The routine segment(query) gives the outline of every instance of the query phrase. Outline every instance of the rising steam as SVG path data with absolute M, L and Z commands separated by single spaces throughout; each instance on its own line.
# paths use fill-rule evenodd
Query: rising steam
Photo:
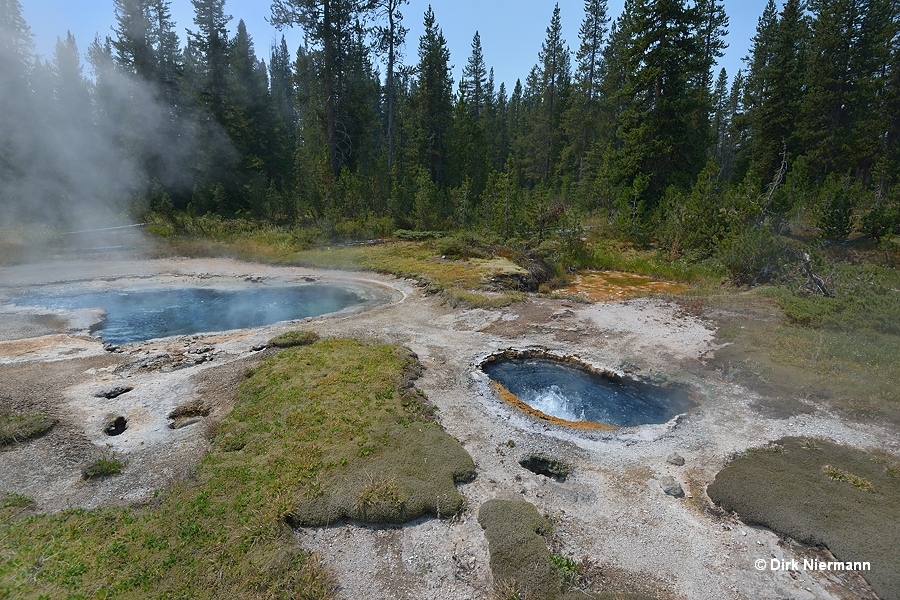
M 147 192 L 157 183 L 167 189 L 191 190 L 193 157 L 198 151 L 198 132 L 203 128 L 205 144 L 214 138 L 222 147 L 217 156 L 232 156 L 225 134 L 210 136 L 206 119 L 199 119 L 183 107 L 176 108 L 160 99 L 159 87 L 122 71 L 115 66 L 108 50 L 97 39 L 89 50 L 92 78 L 85 77 L 73 36 L 59 41 L 51 63 L 30 58 L 30 33 L 0 21 L 0 227 L 27 224 L 49 225 L 64 232 L 129 223 L 142 209 Z

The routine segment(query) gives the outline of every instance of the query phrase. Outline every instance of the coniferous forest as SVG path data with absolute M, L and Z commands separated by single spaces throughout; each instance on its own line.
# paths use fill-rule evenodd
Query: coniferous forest
M 735 281 L 751 282 L 771 274 L 780 235 L 791 222 L 801 223 L 820 240 L 890 239 L 900 224 L 900 8 L 894 0 L 769 0 L 741 72 L 718 70 L 729 20 L 718 0 L 627 0 L 622 14 L 612 19 L 605 0 L 587 0 L 577 41 L 562 39 L 559 6 L 552 10 L 534 67 L 510 88 L 496 82 L 476 31 L 459 81 L 453 81 L 449 48 L 431 6 L 420 16 L 407 0 L 272 0 L 270 22 L 304 29 L 306 45 L 290 49 L 283 40 L 263 55 L 239 20 L 234 27 L 223 0 L 192 0 L 196 17 L 184 40 L 177 35 L 168 0 L 112 0 L 116 24 L 112 36 L 88 41 L 83 65 L 81 40 L 60 39 L 49 62 L 38 57 L 18 0 L 0 1 L 3 34 L 0 163 L 4 223 L 38 220 L 53 225 L 84 197 L 108 210 L 127 210 L 136 218 L 151 214 L 177 224 L 204 214 L 311 230 L 325 239 L 381 238 L 398 230 L 491 232 L 502 238 L 541 241 L 575 232 L 589 218 L 634 244 L 664 248 L 672 257 L 721 259 Z M 407 40 L 406 18 L 424 19 L 424 35 Z

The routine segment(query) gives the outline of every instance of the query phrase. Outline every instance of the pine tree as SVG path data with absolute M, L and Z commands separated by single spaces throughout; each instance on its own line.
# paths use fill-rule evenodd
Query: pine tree
M 198 30 L 188 32 L 188 45 L 195 72 L 197 94 L 202 106 L 221 124 L 225 124 L 228 99 L 230 47 L 226 26 L 232 17 L 224 13 L 224 0 L 191 0 L 195 10 L 194 22 Z
M 606 0 L 585 0 L 584 10 L 585 16 L 579 31 L 580 45 L 576 57 L 577 67 L 574 79 L 574 90 L 571 105 L 563 120 L 566 133 L 570 142 L 565 154 L 579 181 L 585 177 L 588 166 L 587 155 L 599 136 L 600 102 L 601 88 L 604 69 L 603 52 L 609 23 Z
M 426 168 L 433 182 L 441 184 L 446 183 L 448 162 L 446 140 L 452 121 L 452 91 L 453 81 L 450 69 L 450 53 L 442 31 L 437 24 L 433 10 L 429 6 L 424 17 L 425 30 L 419 41 L 418 81 L 412 99 L 417 117 L 418 131 L 419 163 Z
M 270 21 L 278 27 L 301 25 L 311 42 L 320 46 L 322 51 L 322 100 L 325 107 L 325 116 L 331 178 L 337 180 L 349 157 L 348 137 L 344 124 L 349 115 L 341 112 L 339 105 L 341 95 L 347 93 L 347 89 L 342 87 L 345 60 L 353 45 L 354 28 L 358 20 L 374 7 L 370 0 L 272 0 Z
M 562 117 L 568 107 L 571 84 L 571 68 L 570 53 L 563 40 L 559 5 L 556 4 L 538 57 L 538 61 L 526 82 L 526 102 L 525 117 L 527 132 L 519 141 L 523 148 L 523 173 L 531 186 L 541 182 L 549 184 L 563 146 Z
M 376 0 L 376 9 L 382 18 L 386 20 L 386 25 L 377 26 L 375 30 L 376 46 L 379 51 L 386 54 L 386 65 L 387 69 L 384 94 L 386 101 L 386 126 L 388 157 L 388 169 L 394 165 L 395 132 L 396 98 L 397 94 L 395 78 L 395 73 L 400 57 L 400 48 L 403 46 L 408 29 L 402 25 L 403 14 L 398 9 L 403 5 L 408 4 L 408 0 Z
M 88 83 L 84 76 L 75 37 L 68 31 L 65 41 L 57 38 L 52 67 L 54 99 L 72 120 L 80 121 L 79 126 L 85 127 L 92 122 L 92 106 L 91 95 Z
M 22 16 L 22 8 L 19 0 L 0 0 L 0 57 L 4 62 L 4 67 L 8 65 L 7 61 L 18 63 L 22 67 L 31 64 L 33 57 L 33 40 L 30 28 Z M 10 72 L 3 69 L 3 73 Z
M 116 52 L 116 59 L 118 64 L 127 71 L 149 80 L 155 80 L 157 76 L 157 60 L 153 37 L 153 27 L 150 0 L 114 0 L 115 19 L 117 25 L 114 29 L 115 35 L 113 46 Z
M 880 113 L 885 133 L 885 153 L 886 161 L 889 166 L 886 172 L 893 172 L 893 178 L 886 183 L 900 184 L 900 8 L 894 4 L 894 11 L 892 17 L 892 25 L 885 33 L 884 43 L 886 48 L 886 54 L 890 57 L 889 62 L 880 74 L 885 86 L 884 101 Z
M 813 178 L 820 183 L 830 173 L 844 174 L 851 172 L 866 179 L 878 155 L 883 152 L 877 139 L 878 92 L 879 62 L 885 63 L 884 47 L 877 43 L 882 31 L 891 27 L 889 15 L 877 10 L 881 3 L 876 0 L 813 0 L 808 4 L 813 16 L 808 86 L 803 112 L 804 140 L 808 146 Z
M 19 203 L 13 201 L 20 196 L 17 190 L 18 183 L 23 175 L 23 156 L 32 136 L 30 129 L 38 116 L 33 111 L 33 104 L 30 100 L 32 92 L 33 48 L 32 34 L 22 15 L 22 10 L 18 0 L 0 0 L 0 91 L 0 169 L 0 225 L 19 220 L 23 215 L 19 214 Z
M 727 46 L 724 39 L 728 34 L 729 19 L 722 4 L 716 0 L 697 0 L 693 8 L 697 24 L 696 31 L 697 42 L 700 49 L 700 57 L 701 64 L 698 70 L 701 78 L 697 86 L 702 90 L 710 90 L 713 84 L 712 76 L 717 60 L 722 57 Z
M 240 20 L 230 49 L 229 80 L 229 103 L 226 121 L 226 130 L 240 157 L 238 182 L 243 189 L 244 204 L 260 217 L 264 212 L 265 190 L 278 175 L 276 165 L 283 160 L 284 148 L 279 145 L 279 132 L 276 126 L 275 108 L 268 91 L 268 80 L 265 64 L 260 62 L 256 57 L 252 40 L 247 31 L 244 21 Z
M 494 113 L 493 69 L 489 74 L 484 61 L 480 35 L 476 30 L 472 40 L 470 57 L 463 68 L 453 126 L 452 156 L 455 160 L 454 177 L 455 182 L 465 182 L 465 190 L 457 195 L 472 202 L 481 195 L 487 182 L 487 177 L 494 159 L 493 121 Z
M 624 44 L 616 52 L 624 82 L 616 101 L 621 107 L 615 154 L 618 185 L 622 191 L 621 223 L 630 233 L 639 235 L 669 186 L 688 190 L 705 163 L 709 131 L 695 127 L 711 112 L 697 86 L 703 79 L 703 49 L 697 42 L 695 12 L 690 10 L 683 0 L 628 0 L 620 20 L 617 42 Z
M 290 56 L 285 38 L 283 35 L 278 45 L 273 45 L 270 52 L 269 71 L 270 92 L 283 126 L 292 138 L 297 121 L 297 116 L 294 101 L 294 86 L 293 81 L 294 75 Z
M 18 0 L 0 0 L 0 87 L 4 92 L 0 97 L 0 101 L 14 101 L 13 95 L 27 92 L 29 73 L 34 62 L 34 49 L 32 35 L 30 28 L 22 16 L 22 9 Z
M 156 76 L 162 90 L 163 97 L 172 108 L 182 103 L 182 92 L 180 88 L 183 78 L 183 66 L 179 40 L 175 30 L 175 24 L 172 18 L 169 0 L 151 0 L 150 13 L 152 18 L 153 34 L 155 45 L 156 67 Z
M 486 102 L 485 86 L 487 82 L 487 70 L 485 65 L 479 32 L 475 31 L 471 46 L 472 51 L 466 65 L 463 69 L 460 84 L 460 101 L 465 104 L 474 122 L 480 121 Z
M 789 161 L 803 153 L 803 147 L 798 135 L 797 124 L 803 95 L 808 39 L 808 23 L 803 14 L 800 0 L 787 0 L 780 15 L 772 18 L 768 11 L 762 16 L 752 51 L 751 68 L 746 85 L 747 124 L 749 128 L 748 164 L 751 177 L 760 185 L 770 180 L 780 167 L 785 148 Z

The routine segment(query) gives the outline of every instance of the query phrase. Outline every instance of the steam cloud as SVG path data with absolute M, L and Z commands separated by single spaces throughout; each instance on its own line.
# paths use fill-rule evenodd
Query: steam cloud
M 119 70 L 97 44 L 92 50 L 93 80 L 83 78 L 74 38 L 59 43 L 53 63 L 25 62 L 21 32 L 12 31 L 8 24 L 0 23 L 0 227 L 26 223 L 50 225 L 66 232 L 128 223 L 136 201 L 156 182 L 169 189 L 191 190 L 192 178 L 191 165 L 196 163 L 199 134 L 202 130 L 206 153 L 211 139 L 222 149 L 215 154 L 226 162 L 233 154 L 225 134 L 195 116 L 160 99 L 159 87 Z

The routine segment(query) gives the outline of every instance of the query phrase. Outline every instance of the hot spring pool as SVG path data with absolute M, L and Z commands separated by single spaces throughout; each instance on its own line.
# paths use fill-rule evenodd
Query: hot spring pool
M 597 423 L 620 427 L 666 422 L 696 405 L 684 390 L 664 388 L 622 377 L 596 372 L 578 364 L 548 357 L 504 357 L 487 360 L 480 366 L 488 376 L 533 409 L 556 420 L 574 423 Z
M 15 299 L 16 304 L 55 309 L 82 309 L 97 308 L 104 311 L 105 319 L 91 330 L 108 344 L 122 344 L 169 336 L 257 327 L 278 322 L 322 315 L 365 304 L 371 299 L 363 291 L 340 285 L 308 284 L 304 285 L 262 287 L 243 289 L 225 289 L 189 287 L 119 291 L 87 292 L 68 294 L 27 294 Z

